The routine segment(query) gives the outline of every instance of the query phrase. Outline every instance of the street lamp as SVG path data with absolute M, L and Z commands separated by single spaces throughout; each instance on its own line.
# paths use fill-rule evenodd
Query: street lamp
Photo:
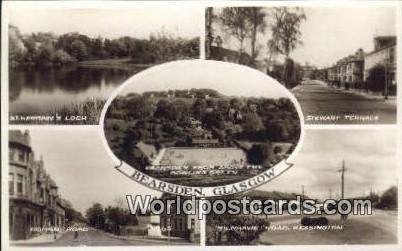
M 389 52 L 391 50 L 387 49 L 387 54 L 385 62 L 385 82 L 384 89 L 385 87 L 384 94 L 384 99 L 387 100 L 388 98 L 388 67 L 390 55 Z

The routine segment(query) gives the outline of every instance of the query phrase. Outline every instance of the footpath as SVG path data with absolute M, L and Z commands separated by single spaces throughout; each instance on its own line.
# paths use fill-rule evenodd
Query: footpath
M 26 240 L 16 240 L 10 241 L 10 245 L 17 244 L 37 244 L 52 243 L 54 242 L 61 237 L 64 233 L 65 232 L 59 232 L 57 233 L 44 233 Z

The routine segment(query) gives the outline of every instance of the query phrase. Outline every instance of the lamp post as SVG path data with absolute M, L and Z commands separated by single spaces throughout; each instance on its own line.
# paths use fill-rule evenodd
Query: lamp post
M 384 92 L 384 99 L 387 100 L 388 98 L 388 71 L 389 55 L 389 49 L 387 49 L 387 54 L 385 62 L 385 77 L 384 75 L 385 82 L 384 89 L 385 87 Z

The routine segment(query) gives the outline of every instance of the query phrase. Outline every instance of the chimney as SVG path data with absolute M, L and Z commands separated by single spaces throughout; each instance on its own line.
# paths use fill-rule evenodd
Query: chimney
M 29 130 L 25 130 L 24 135 L 24 139 L 28 146 L 29 145 L 30 147 L 31 143 L 31 138 L 29 132 Z

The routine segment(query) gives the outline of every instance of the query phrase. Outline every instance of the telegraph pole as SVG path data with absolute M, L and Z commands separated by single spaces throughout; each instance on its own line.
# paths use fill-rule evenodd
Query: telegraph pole
M 343 159 L 342 164 L 342 168 L 340 169 L 341 175 L 341 199 L 344 199 L 344 184 L 345 186 L 344 181 L 345 166 L 345 162 Z
M 304 185 L 302 185 L 302 198 L 304 201 Z
M 385 82 L 384 89 L 384 99 L 387 100 L 388 98 L 388 67 L 389 55 L 389 51 L 387 48 L 387 57 L 385 61 L 385 67 L 383 68 L 385 68 L 384 72 L 385 70 L 384 78 Z
M 346 169 L 345 166 L 345 162 L 343 159 L 342 164 L 342 168 L 337 171 L 340 172 L 341 172 L 341 199 L 344 199 L 345 186 L 344 175 Z M 341 219 L 342 225 L 347 218 L 347 215 L 345 214 L 341 214 Z

